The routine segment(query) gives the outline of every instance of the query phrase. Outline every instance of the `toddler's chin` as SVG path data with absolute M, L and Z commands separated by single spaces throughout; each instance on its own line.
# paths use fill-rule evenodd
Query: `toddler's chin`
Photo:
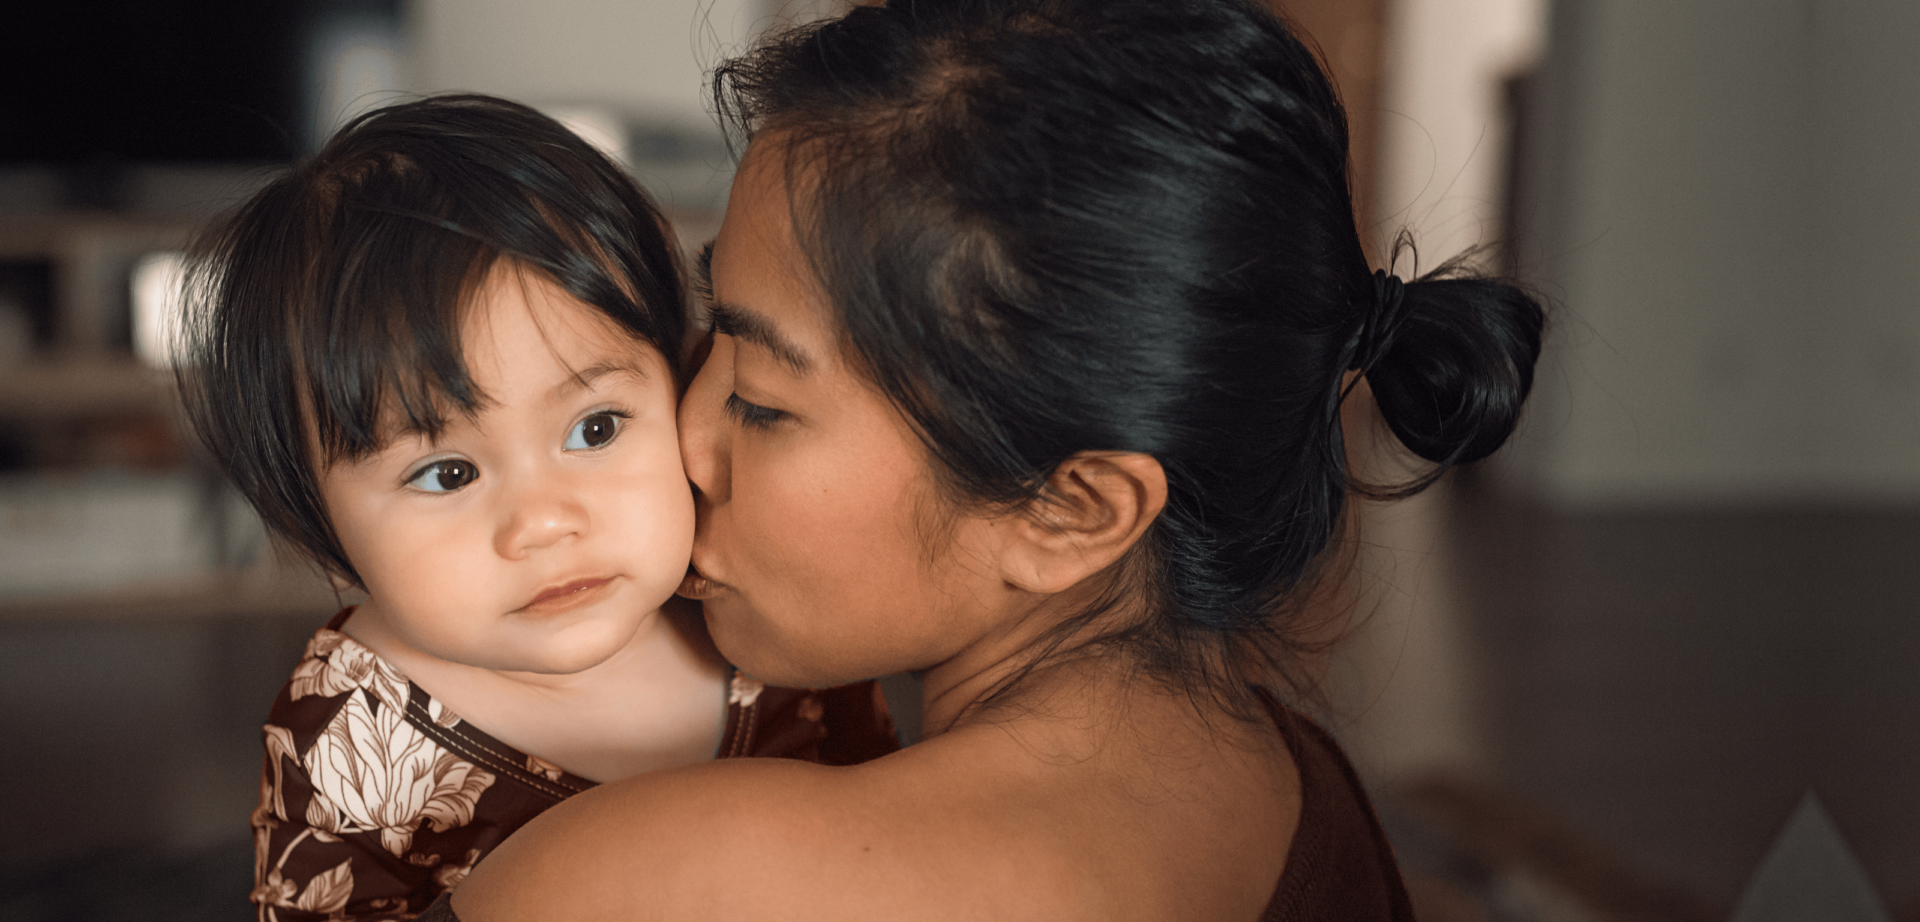
M 615 658 L 634 642 L 646 614 L 614 623 L 593 624 L 590 630 L 577 630 L 570 636 L 551 639 L 545 644 L 528 648 L 517 660 L 519 667 L 505 671 L 513 671 L 547 675 L 568 675 L 586 672 Z

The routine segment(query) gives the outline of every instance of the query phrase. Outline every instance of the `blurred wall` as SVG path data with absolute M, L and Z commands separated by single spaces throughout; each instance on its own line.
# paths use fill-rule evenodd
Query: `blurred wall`
M 587 105 L 608 107 L 630 115 L 699 129 L 709 125 L 703 73 L 727 54 L 736 53 L 771 17 L 766 0 L 634 0 L 612 3 L 601 0 L 548 0 L 537 4 L 512 0 L 413 0 L 410 12 L 416 43 L 414 80 L 421 90 L 464 89 L 501 95 L 539 105 Z
M 1423 270 L 1473 247 L 1498 244 L 1507 230 L 1501 226 L 1510 126 L 1504 96 L 1506 81 L 1535 67 L 1544 35 L 1547 0 L 1397 0 L 1387 34 L 1380 144 L 1381 165 L 1371 218 L 1381 244 L 1388 244 L 1403 227 L 1414 234 Z M 1404 276 L 1414 270 L 1411 260 L 1398 267 Z
M 1803 253 L 1792 257 L 1817 271 L 1802 316 L 1813 350 L 1805 367 L 1819 376 L 1806 387 L 1809 453 L 1818 475 L 1814 489 L 1848 498 L 1911 501 L 1920 496 L 1920 296 L 1911 270 L 1920 247 L 1920 54 L 1920 5 L 1900 0 L 1837 3 L 1806 0 L 1801 19 L 1814 66 L 1801 132 L 1811 148 L 1806 177 L 1810 198 Z
M 407 18 L 412 47 L 405 69 L 410 90 L 418 92 L 478 91 L 526 102 L 555 116 L 621 159 L 670 214 L 685 246 L 696 247 L 716 232 L 733 168 L 710 104 L 708 74 L 715 65 L 746 48 L 767 27 L 836 10 L 837 0 L 680 0 L 558 0 L 537 4 L 500 0 L 411 0 Z
M 1378 183 L 1379 124 L 1381 111 L 1382 64 L 1389 0 L 1268 0 L 1268 5 L 1278 11 L 1307 43 L 1318 50 L 1346 109 L 1349 123 L 1350 173 L 1356 216 L 1371 250 L 1369 219 Z
M 1358 207 L 1376 266 L 1387 266 L 1394 237 L 1403 229 L 1413 235 L 1418 254 L 1404 254 L 1393 270 L 1406 279 L 1464 251 L 1499 242 L 1510 131 L 1503 90 L 1509 78 L 1534 66 L 1543 36 L 1546 0 L 1397 0 L 1383 10 L 1385 33 L 1376 32 L 1374 95 L 1346 98 L 1356 120 L 1377 126 L 1369 174 L 1356 170 L 1356 182 L 1370 178 Z M 1440 769 L 1483 775 L 1491 770 L 1484 716 L 1483 664 L 1467 634 L 1458 576 L 1460 562 L 1445 533 L 1448 488 L 1443 484 L 1412 500 L 1394 503 L 1358 502 L 1357 619 L 1330 666 L 1330 689 L 1345 741 L 1371 780 L 1384 783 Z M 1406 456 L 1363 399 L 1348 405 L 1347 428 L 1365 477 L 1380 482 L 1403 479 L 1417 472 L 1400 463 Z M 1331 54 L 1354 54 L 1346 45 L 1333 45 Z M 1356 131 L 1355 168 L 1363 162 Z
M 1920 63 L 1901 40 L 1914 34 L 1920 9 L 1905 3 L 1816 3 L 1811 0 L 1562 0 L 1556 6 L 1549 53 L 1532 104 L 1528 143 L 1536 152 L 1519 204 L 1524 266 L 1562 306 L 1517 472 L 1535 494 L 1555 503 L 1604 506 L 1901 501 L 1920 499 L 1920 328 L 1900 264 L 1920 239 L 1920 181 L 1911 168 L 1920 149 Z

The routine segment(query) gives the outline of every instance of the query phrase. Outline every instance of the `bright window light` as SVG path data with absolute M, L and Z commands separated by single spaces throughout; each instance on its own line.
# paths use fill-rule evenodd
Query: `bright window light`
M 627 130 L 620 117 L 612 112 L 600 107 L 547 107 L 546 113 L 618 163 L 627 163 Z
M 182 287 L 184 255 L 177 252 L 155 252 L 142 257 L 135 263 L 131 277 L 131 294 L 133 325 L 133 342 L 136 354 L 144 363 L 157 368 L 171 368 L 177 355 L 176 337 L 183 311 Z
M 312 48 L 315 61 L 316 147 L 347 121 L 373 108 L 395 102 L 405 95 L 396 88 L 401 86 L 402 42 L 391 25 L 346 17 L 321 28 Z

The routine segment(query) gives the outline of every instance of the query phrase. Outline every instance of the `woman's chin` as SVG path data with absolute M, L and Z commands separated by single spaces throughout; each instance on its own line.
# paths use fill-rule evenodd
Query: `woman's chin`
M 743 614 L 737 598 L 730 598 L 724 593 L 711 592 L 699 597 L 701 610 L 710 636 L 715 645 L 731 664 L 745 668 L 743 658 L 751 655 L 759 645 L 753 642 L 754 632 L 745 628 Z
M 804 640 L 806 635 L 783 630 L 783 626 L 802 624 L 806 620 L 770 621 L 734 588 L 690 573 L 690 579 L 701 578 L 700 606 L 710 639 L 726 661 L 752 677 L 776 686 L 807 688 L 831 687 L 872 677 L 841 668 L 849 664 L 840 662 L 842 650 L 829 646 L 825 649 Z
M 757 629 L 750 614 L 734 594 L 722 591 L 706 597 L 701 604 L 709 635 L 715 647 L 726 661 L 747 674 L 770 684 L 791 687 L 818 687 L 819 683 L 807 682 L 804 676 L 796 676 L 790 653 L 779 641 L 769 639 L 765 630 Z

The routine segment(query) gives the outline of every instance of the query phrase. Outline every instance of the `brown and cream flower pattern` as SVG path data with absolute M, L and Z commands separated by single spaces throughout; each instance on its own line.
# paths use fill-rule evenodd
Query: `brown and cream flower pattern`
M 595 785 L 546 759 L 514 749 L 468 723 L 373 652 L 340 631 L 351 608 L 316 633 L 270 712 L 259 801 L 251 816 L 255 845 L 255 885 L 249 895 L 262 922 L 401 922 L 412 918 L 461 880 L 508 835 L 548 808 Z M 870 687 L 816 691 L 772 688 L 737 673 L 727 689 L 725 734 L 717 756 L 769 756 L 824 760 L 830 743 L 835 763 L 865 760 L 893 749 L 891 728 Z M 830 741 L 826 726 L 837 721 L 839 737 Z
M 323 629 L 310 641 L 283 694 L 283 708 L 325 718 L 315 726 L 304 720 L 287 722 L 309 726 L 306 733 L 270 722 L 263 730 L 266 753 L 260 801 L 251 818 L 255 836 L 255 887 L 251 895 L 263 922 L 320 919 L 407 918 L 420 909 L 409 896 L 418 880 L 436 883 L 435 894 L 465 876 L 484 850 L 470 847 L 456 851 L 465 861 L 449 864 L 436 852 L 422 853 L 414 848 L 421 828 L 443 833 L 472 823 L 481 796 L 497 776 L 430 738 L 420 724 L 446 731 L 461 724 L 457 714 L 422 694 L 417 701 L 409 680 L 374 653 L 337 630 Z M 356 879 L 356 866 L 385 883 L 409 882 L 402 890 Z M 388 857 L 370 868 L 367 853 L 375 846 Z M 410 706 L 421 712 L 410 722 Z
M 314 827 L 336 835 L 378 831 L 383 845 L 397 857 L 406 857 L 416 829 L 427 822 L 438 832 L 471 822 L 479 796 L 495 780 L 493 775 L 437 746 L 405 720 L 403 711 L 367 694 L 352 694 L 306 753 L 303 763 L 316 788 L 305 818 Z

